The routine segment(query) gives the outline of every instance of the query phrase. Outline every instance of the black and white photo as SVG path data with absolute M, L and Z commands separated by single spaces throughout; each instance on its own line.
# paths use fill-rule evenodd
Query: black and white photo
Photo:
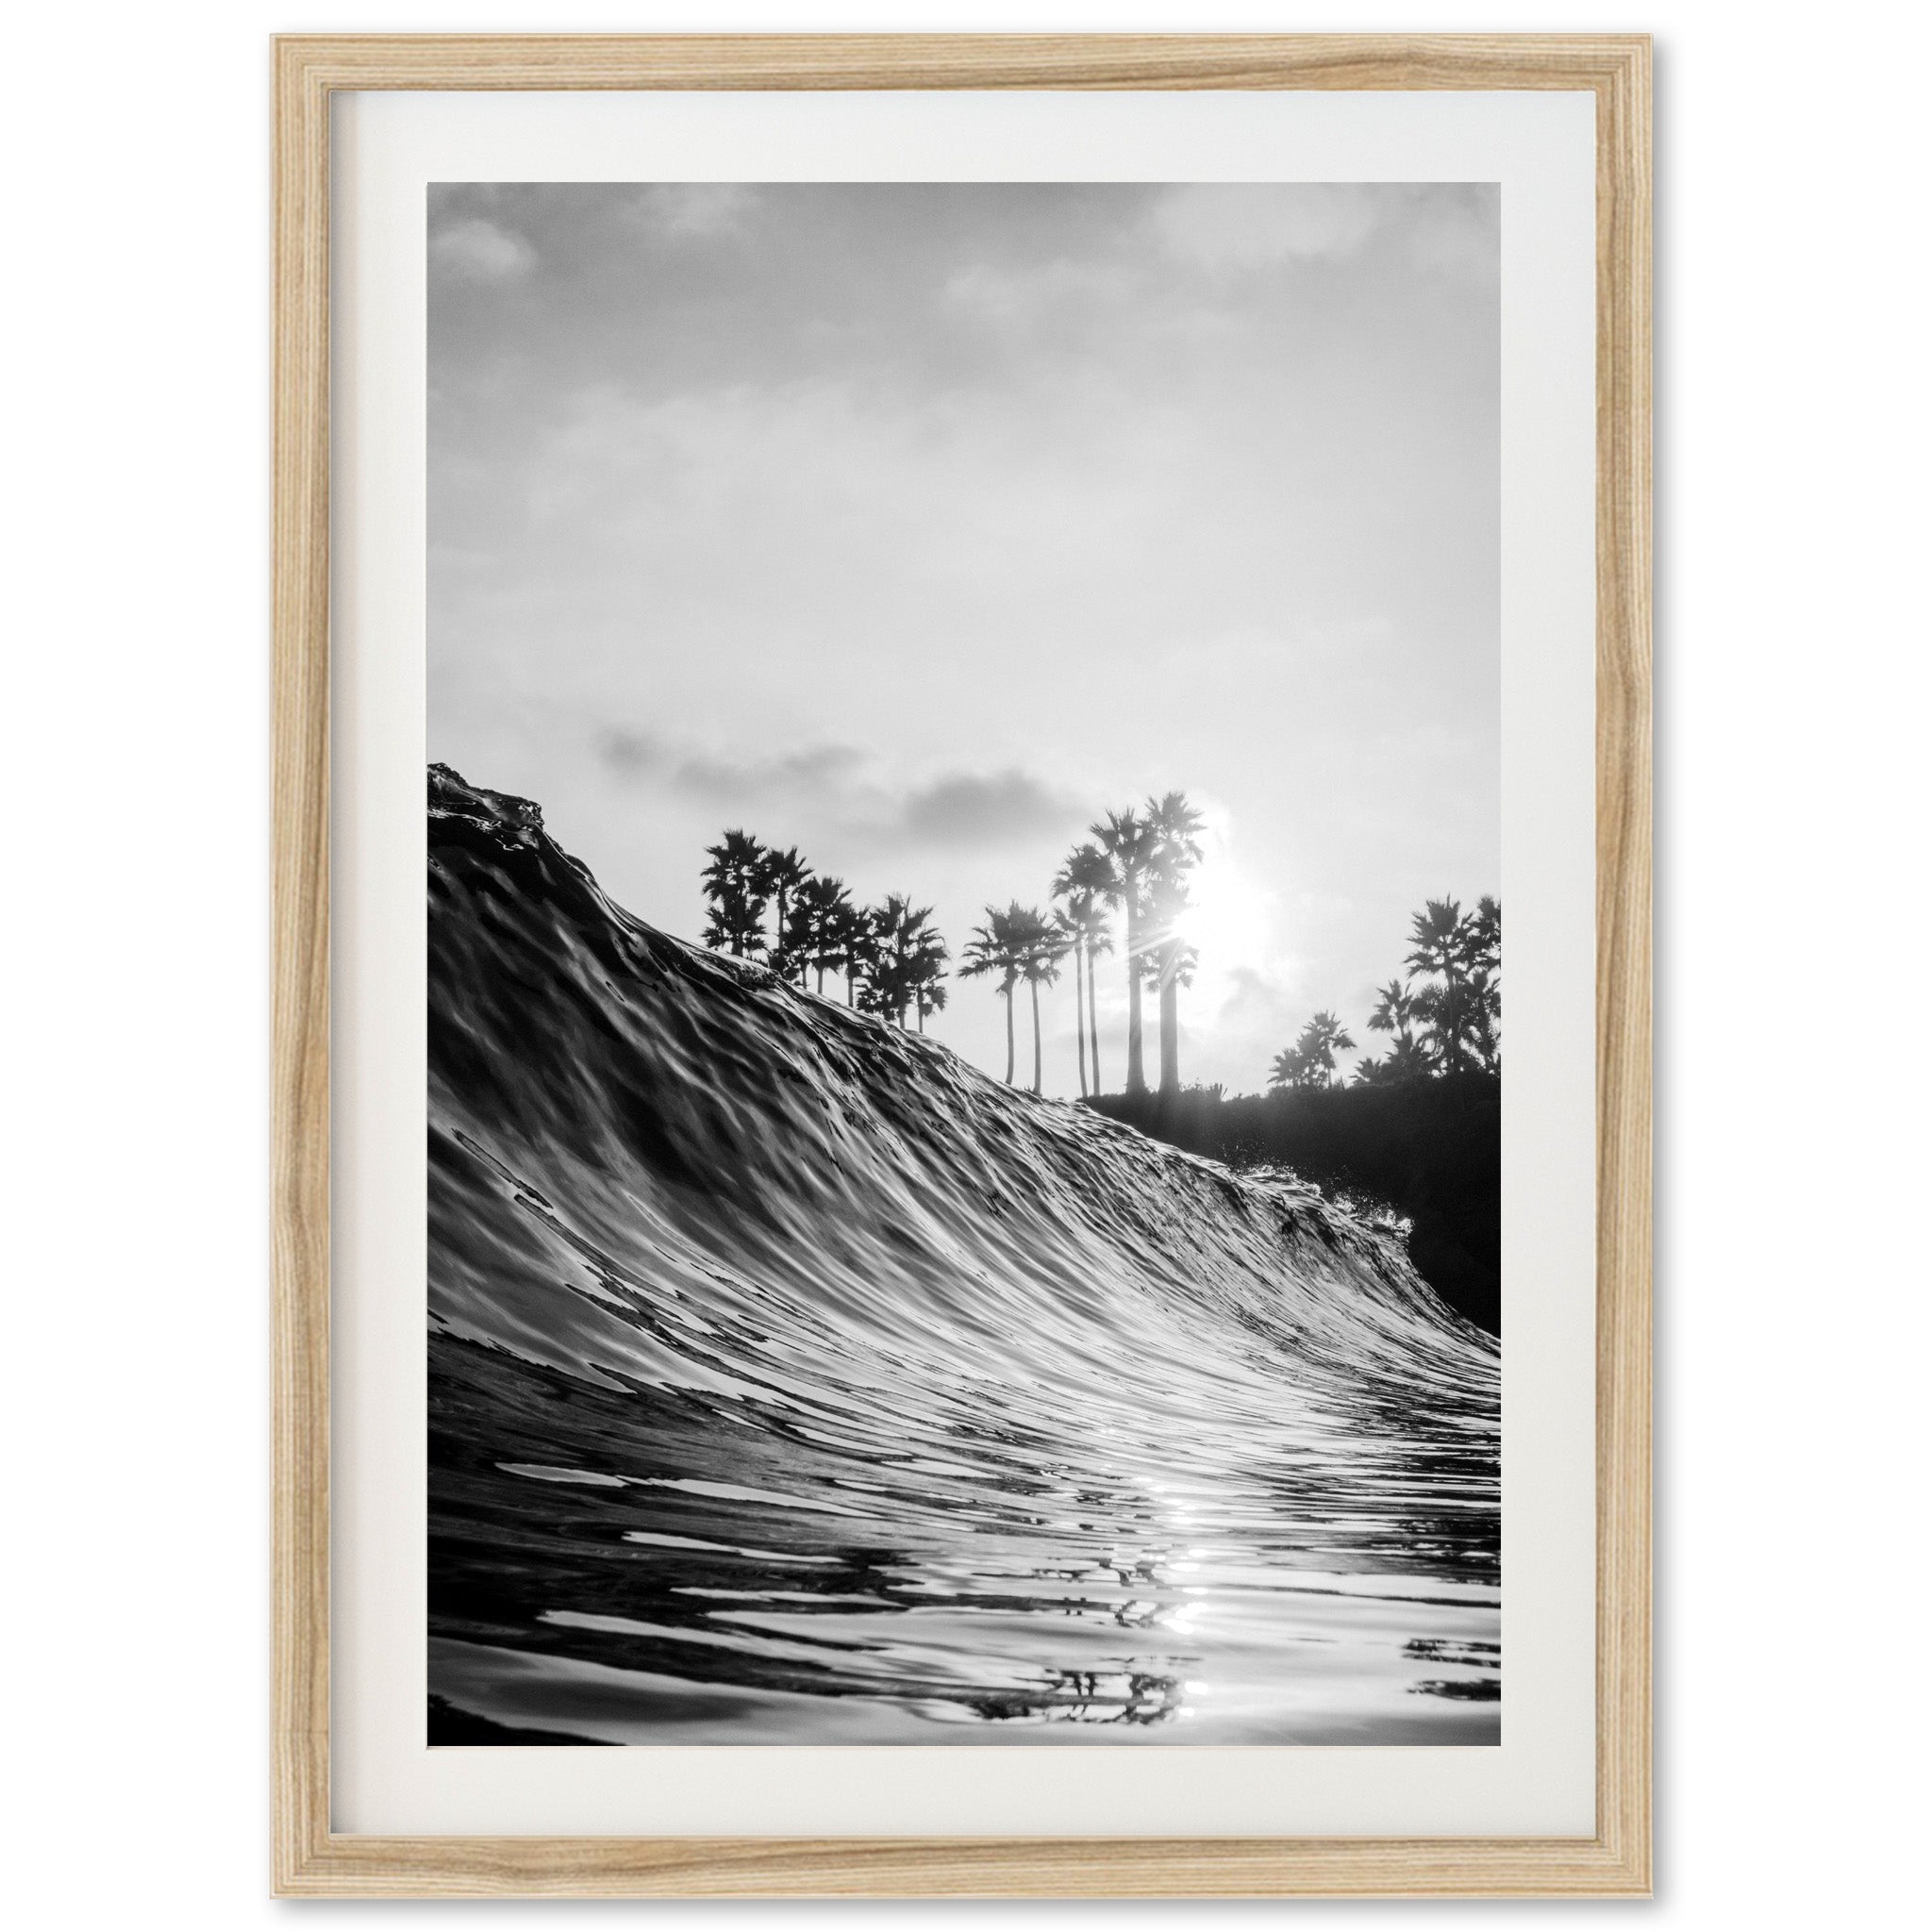
M 428 1742 L 432 1744 L 1494 1745 L 1502 1739 L 1500 197 L 1492 183 L 441 184 L 428 202 Z

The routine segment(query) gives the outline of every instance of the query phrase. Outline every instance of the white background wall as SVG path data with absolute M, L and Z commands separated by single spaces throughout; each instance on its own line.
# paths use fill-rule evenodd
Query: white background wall
M 287 1909 L 266 1900 L 267 34 L 277 27 L 1650 27 L 1658 36 L 1659 1907 L 1673 1924 L 1892 1924 L 1924 1905 L 1907 1892 L 1907 1836 L 1924 1830 L 1926 244 L 1923 16 L 1852 0 L 1836 7 L 1335 5 L 1315 18 L 1224 0 L 1213 12 L 1115 0 L 1114 5 L 96 4 L 38 10 L 11 29 L 4 140 L 0 1425 L 9 1502 L 0 1529 L 7 1894 L 25 1924 L 253 1925 Z M 1043 1923 L 1057 1907 L 950 1907 L 953 1921 Z M 654 1923 L 711 1922 L 774 1907 L 653 1907 Z M 1188 1924 L 1208 1907 L 1134 1907 L 1139 1924 Z M 1299 1907 L 1304 1922 L 1405 1907 Z

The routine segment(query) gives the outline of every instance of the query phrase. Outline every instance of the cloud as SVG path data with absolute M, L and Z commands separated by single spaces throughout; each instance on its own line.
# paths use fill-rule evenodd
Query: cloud
M 954 272 L 944 285 L 943 299 L 950 308 L 999 327 L 1020 327 L 1055 314 L 1123 301 L 1132 292 L 1132 278 L 1124 269 L 1111 264 L 1061 258 L 1023 269 L 974 263 Z
M 649 734 L 624 728 L 613 728 L 603 733 L 596 741 L 596 751 L 603 762 L 617 775 L 632 778 L 643 777 L 662 768 L 667 758 L 661 742 Z
M 483 282 L 501 282 L 521 279 L 537 267 L 538 253 L 523 236 L 477 215 L 442 226 L 429 241 L 429 256 L 433 267 L 453 278 Z
M 1500 192 L 1494 182 L 1441 183 L 1196 185 L 1171 188 L 1152 206 L 1151 226 L 1171 252 L 1222 278 L 1316 260 L 1337 261 L 1367 252 L 1372 242 L 1406 257 L 1410 270 L 1428 277 L 1446 276 L 1481 286 L 1494 284 L 1500 261 Z
M 1143 575 L 1198 519 L 1196 462 L 1241 461 L 1214 454 L 1202 414 L 1158 391 L 1130 395 L 1108 371 L 1064 370 L 1029 357 L 1024 399 L 989 399 L 972 385 L 906 393 L 882 381 L 816 380 L 701 388 L 659 400 L 610 384 L 589 386 L 561 400 L 508 482 L 534 539 L 567 545 L 587 570 L 640 569 L 655 558 L 666 581 L 692 585 L 702 568 L 716 572 L 691 617 L 756 602 L 801 637 L 807 625 L 847 633 L 856 584 L 871 606 L 896 604 L 907 622 L 933 607 L 1008 623 L 1013 586 L 1024 585 L 1035 618 L 1071 607 L 1092 610 L 1097 584 L 1124 581 L 1123 558 L 1139 559 Z M 1211 526 L 1217 555 L 1234 541 L 1224 521 Z
M 648 732 L 620 727 L 604 732 L 596 746 L 603 760 L 617 774 L 633 779 L 653 777 L 683 795 L 717 802 L 759 802 L 841 781 L 842 776 L 863 762 L 863 755 L 852 747 L 830 743 L 808 746 L 796 752 L 763 758 L 735 758 L 727 754 L 672 746 Z
M 751 757 L 670 744 L 647 731 L 615 727 L 597 740 L 597 752 L 608 770 L 626 781 L 654 783 L 675 795 L 741 817 L 774 808 L 807 813 L 867 843 L 934 847 L 988 847 L 1065 828 L 1082 816 L 1078 803 L 1017 767 L 990 774 L 948 772 L 906 789 L 869 770 L 866 755 L 844 743 L 817 743 L 777 755 Z
M 907 830 L 925 843 L 984 846 L 1057 829 L 1081 814 L 1079 805 L 1021 770 L 1011 769 L 990 775 L 957 774 L 944 776 L 916 791 L 905 803 L 902 820 Z
M 734 232 L 743 226 L 756 209 L 758 197 L 753 189 L 742 184 L 658 184 L 646 190 L 637 208 L 647 226 L 661 236 L 675 239 L 708 238 Z
M 798 752 L 759 759 L 741 759 L 706 754 L 687 756 L 671 771 L 672 783 L 686 794 L 723 802 L 743 798 L 787 797 L 803 793 L 820 793 L 841 785 L 850 772 L 862 761 L 862 754 L 846 745 L 827 744 L 807 747 Z
M 1156 232 L 1171 250 L 1215 271 L 1241 271 L 1274 267 L 1289 261 L 1354 255 L 1378 225 L 1385 198 L 1374 188 L 1352 184 L 1215 184 L 1173 187 L 1154 204 L 1151 219 Z
M 1409 237 L 1413 259 L 1420 270 L 1493 286 L 1500 272 L 1500 190 L 1495 183 L 1466 183 L 1433 191 L 1430 197 L 1429 219 L 1412 223 Z

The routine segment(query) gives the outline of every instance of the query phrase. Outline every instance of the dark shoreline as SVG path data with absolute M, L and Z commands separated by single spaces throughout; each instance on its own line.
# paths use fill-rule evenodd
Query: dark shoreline
M 1407 1242 L 1409 1257 L 1425 1281 L 1457 1311 L 1491 1334 L 1500 1335 L 1500 1077 L 1472 1072 L 1394 1084 L 1279 1091 L 1264 1095 L 1224 1096 L 1219 1089 L 1185 1088 L 1175 1096 L 1105 1094 L 1083 1104 L 1167 1143 L 1239 1169 L 1267 1162 L 1287 1166 L 1328 1194 L 1385 1204 L 1413 1223 Z

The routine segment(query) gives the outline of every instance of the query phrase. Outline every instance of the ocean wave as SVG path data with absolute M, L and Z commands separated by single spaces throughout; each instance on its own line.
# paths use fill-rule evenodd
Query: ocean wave
M 1497 1345 L 1432 1293 L 1400 1246 L 1288 1178 L 1231 1174 L 1076 1106 L 1006 1087 L 930 1041 L 655 930 L 618 907 L 544 832 L 539 808 L 431 767 L 429 790 L 429 1245 L 432 1741 L 739 1742 L 1489 1742 L 1498 1735 Z

